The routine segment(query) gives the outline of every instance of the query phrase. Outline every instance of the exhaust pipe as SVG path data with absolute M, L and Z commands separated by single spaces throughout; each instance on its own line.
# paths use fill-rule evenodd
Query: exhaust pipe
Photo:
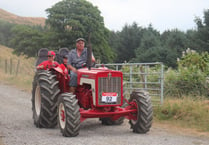
M 90 32 L 88 38 L 87 52 L 87 64 L 88 70 L 91 70 L 92 63 L 91 65 L 92 61 L 92 49 L 90 40 L 91 34 Z

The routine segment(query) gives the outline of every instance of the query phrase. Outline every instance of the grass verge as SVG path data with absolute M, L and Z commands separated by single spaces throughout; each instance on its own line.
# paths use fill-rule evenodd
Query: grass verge
M 156 107 L 154 110 L 154 114 L 155 120 L 161 122 L 161 123 L 165 122 L 168 123 L 187 128 L 193 128 L 199 130 L 197 131 L 202 131 L 209 132 L 209 100 L 201 99 L 193 99 L 190 97 L 185 97 L 181 99 L 166 99 L 163 105 L 161 106 Z
M 26 58 L 25 56 L 21 55 L 22 56 L 17 56 L 12 53 L 12 49 L 4 46 L 0 45 L 0 79 L 3 83 L 15 86 L 23 90 L 30 91 L 31 91 L 33 77 L 34 75 L 34 69 L 35 59 L 33 58 Z

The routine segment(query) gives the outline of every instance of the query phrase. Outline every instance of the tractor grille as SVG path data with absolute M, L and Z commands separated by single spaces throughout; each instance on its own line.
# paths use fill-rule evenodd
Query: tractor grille
M 104 105 L 117 104 L 121 104 L 121 77 L 102 77 L 98 79 L 98 93 L 99 101 L 99 105 Z M 114 92 L 118 94 L 117 101 L 116 103 L 106 103 L 102 102 L 102 92 Z

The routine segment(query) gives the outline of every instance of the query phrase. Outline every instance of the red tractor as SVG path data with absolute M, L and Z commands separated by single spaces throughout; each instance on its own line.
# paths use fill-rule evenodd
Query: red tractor
M 119 71 L 111 70 L 103 67 L 97 68 L 89 68 L 78 69 L 78 86 L 74 95 L 68 92 L 68 84 L 63 75 L 57 69 L 53 69 L 48 71 L 37 71 L 33 81 L 32 102 L 32 107 L 34 123 L 37 127 L 52 128 L 59 124 L 59 127 L 63 136 L 71 137 L 79 135 L 80 125 L 85 119 L 92 118 L 99 118 L 103 125 L 109 125 L 122 124 L 124 119 L 128 119 L 132 130 L 136 133 L 145 133 L 149 131 L 151 127 L 152 123 L 152 118 L 153 112 L 152 108 L 151 99 L 148 92 L 142 90 L 138 90 L 131 92 L 129 100 L 126 100 L 123 95 L 123 73 Z M 36 63 L 40 63 L 40 59 L 39 62 Z

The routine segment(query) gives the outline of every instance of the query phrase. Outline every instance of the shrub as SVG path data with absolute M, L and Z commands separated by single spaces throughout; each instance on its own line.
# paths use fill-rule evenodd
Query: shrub
M 181 60 L 178 61 L 178 70 L 176 71 L 172 70 L 168 70 L 166 74 L 165 75 L 165 85 L 164 83 L 165 96 L 182 97 L 183 95 L 198 96 L 204 96 L 209 97 L 209 84 L 208 80 L 209 70 L 208 72 L 209 66 L 209 56 L 207 52 L 201 54 L 201 55 L 195 52 L 188 49 L 183 55 L 181 59 Z

